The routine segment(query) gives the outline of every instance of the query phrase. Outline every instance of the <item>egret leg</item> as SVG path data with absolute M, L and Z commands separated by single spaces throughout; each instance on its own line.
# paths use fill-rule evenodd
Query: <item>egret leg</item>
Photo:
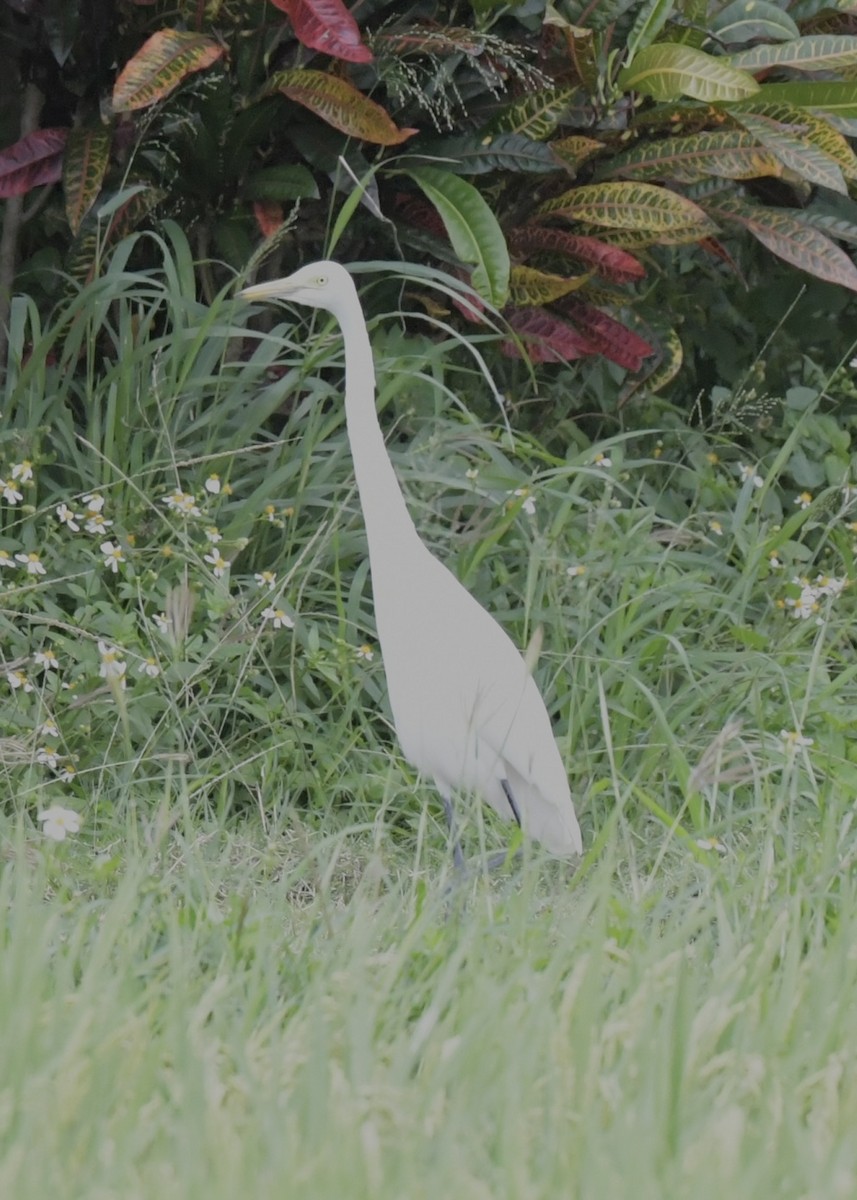
M 510 785 L 506 778 L 501 781 L 501 786 L 509 803 L 513 816 L 519 828 L 521 828 L 521 818 L 519 809 Z
M 456 832 L 454 811 L 451 796 L 442 790 L 440 793 L 443 805 L 450 837 L 452 844 L 453 860 L 456 871 L 462 870 L 464 866 L 464 859 L 460 843 Z

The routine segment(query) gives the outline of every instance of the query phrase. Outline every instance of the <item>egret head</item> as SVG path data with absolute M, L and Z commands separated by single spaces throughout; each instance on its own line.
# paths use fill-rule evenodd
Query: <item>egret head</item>
M 240 298 L 250 301 L 283 300 L 329 311 L 338 317 L 356 297 L 354 285 L 350 275 L 344 267 L 332 261 L 319 261 L 302 267 L 288 277 L 258 284 L 241 290 L 238 294 Z

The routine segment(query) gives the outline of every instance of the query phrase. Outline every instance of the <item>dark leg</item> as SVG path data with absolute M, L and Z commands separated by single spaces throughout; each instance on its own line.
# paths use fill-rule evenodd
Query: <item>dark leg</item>
M 452 844 L 453 860 L 455 868 L 459 871 L 463 869 L 464 863 L 463 855 L 459 841 L 456 833 L 455 826 L 454 812 L 451 798 L 447 795 L 441 792 L 441 797 Z
M 501 782 L 501 786 L 509 803 L 513 816 L 519 828 L 521 828 L 521 816 L 510 785 L 508 780 L 504 779 Z

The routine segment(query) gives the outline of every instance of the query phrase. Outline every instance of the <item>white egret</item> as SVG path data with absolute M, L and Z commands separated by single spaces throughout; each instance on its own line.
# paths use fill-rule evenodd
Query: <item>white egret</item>
M 451 831 L 453 827 L 452 793 L 458 790 L 478 793 L 499 815 L 514 818 L 526 834 L 540 842 L 550 853 L 562 857 L 582 853 L 582 842 L 566 773 L 543 700 L 524 660 L 502 628 L 422 542 L 411 519 L 384 442 L 375 407 L 375 378 L 371 345 L 356 288 L 348 271 L 336 262 L 322 261 L 303 267 L 289 277 L 245 288 L 239 295 L 248 301 L 283 300 L 329 311 L 340 324 L 345 350 L 345 405 L 347 429 L 367 535 L 377 627 L 396 732 L 405 758 L 434 782 L 442 798 Z

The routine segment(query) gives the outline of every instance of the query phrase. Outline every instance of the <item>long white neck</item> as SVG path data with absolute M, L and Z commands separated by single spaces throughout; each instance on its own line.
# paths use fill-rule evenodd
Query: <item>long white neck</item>
M 373 575 L 377 575 L 381 561 L 391 561 L 390 552 L 395 548 L 400 556 L 415 544 L 420 544 L 385 445 L 376 410 L 374 362 L 368 333 L 358 311 L 352 319 L 350 311 L 339 316 L 345 347 L 345 403 L 347 427 L 358 489 L 366 527 Z

